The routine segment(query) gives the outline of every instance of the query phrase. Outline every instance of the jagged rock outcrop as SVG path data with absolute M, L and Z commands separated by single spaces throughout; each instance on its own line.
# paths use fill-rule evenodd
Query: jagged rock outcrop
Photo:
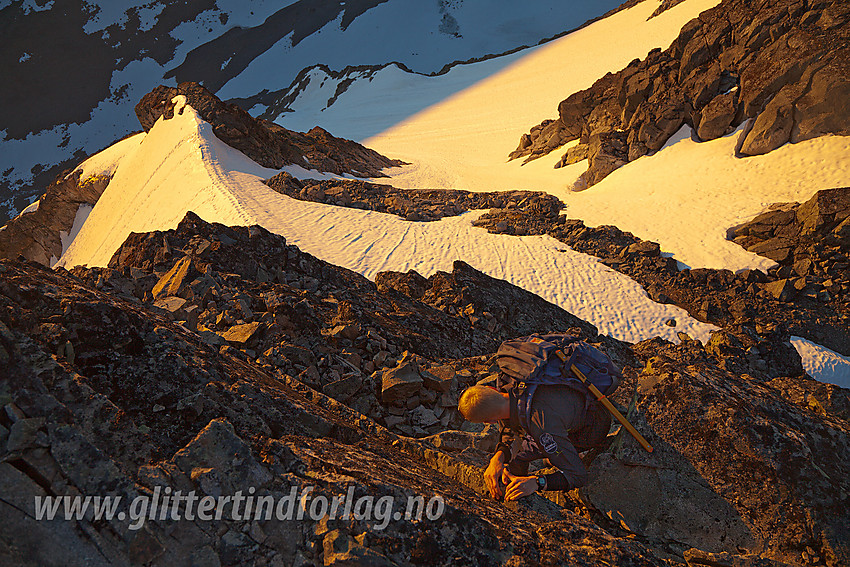
M 70 234 L 79 210 L 81 206 L 93 207 L 109 183 L 110 177 L 101 175 L 81 179 L 81 170 L 69 170 L 59 175 L 38 201 L 37 209 L 31 212 L 23 213 L 5 225 L 0 231 L 0 258 L 15 258 L 19 255 L 47 266 L 59 259 L 63 252 L 62 238 Z
M 836 299 L 842 312 L 850 313 L 850 307 L 847 303 L 850 290 L 850 188 L 837 188 L 819 191 L 809 200 L 802 204 L 796 203 L 775 204 L 771 209 L 732 231 L 732 239 L 747 250 L 776 261 L 781 266 L 776 270 L 782 284 L 774 286 L 774 294 L 779 298 L 786 301 L 798 295 L 825 301 Z
M 132 235 L 105 269 L 48 270 L 35 263 L 0 260 L 0 490 L 9 504 L 0 538 L 0 559 L 11 565 L 54 564 L 55 549 L 63 549 L 62 564 L 215 564 L 534 565 L 538 564 L 725 565 L 841 565 L 847 562 L 850 528 L 846 521 L 850 444 L 846 391 L 788 373 L 772 380 L 736 370 L 734 364 L 754 354 L 739 331 L 719 335 L 705 346 L 684 336 L 679 346 L 655 339 L 633 346 L 596 335 L 593 327 L 530 294 L 457 263 L 452 274 L 382 276 L 380 285 L 302 253 L 259 227 L 222 227 L 190 215 L 173 231 Z M 592 481 L 578 493 L 534 495 L 516 504 L 501 504 L 486 497 L 480 472 L 496 440 L 494 428 L 471 427 L 456 418 L 457 392 L 466 385 L 493 377 L 496 331 L 483 330 L 468 310 L 444 305 L 500 310 L 509 305 L 530 316 L 504 325 L 512 333 L 575 328 L 622 364 L 626 378 L 614 399 L 624 412 L 634 398 L 630 418 L 657 448 L 650 456 L 621 432 L 607 451 L 587 455 Z M 219 519 L 149 519 L 141 529 L 131 529 L 131 518 L 33 521 L 35 496 L 121 495 L 119 510 L 131 515 L 130 499 L 155 493 L 270 496 L 277 501 L 308 486 L 314 488 L 302 519 L 233 518 L 233 502 Z M 313 519 L 310 502 L 344 496 L 351 490 L 354 497 L 392 497 L 402 507 L 410 497 L 443 498 L 443 514 L 431 519 L 381 518 Z M 383 376 L 404 374 L 418 389 L 406 391 L 404 403 L 379 401 Z M 246 341 L 213 339 L 248 324 L 257 334 Z
M 654 49 L 644 60 L 635 60 L 618 73 L 605 75 L 587 90 L 577 92 L 559 104 L 559 118 L 545 121 L 523 136 L 511 159 L 525 157 L 527 161 L 543 156 L 575 138 L 598 149 L 588 152 L 588 171 L 576 187 L 591 186 L 624 163 L 660 149 L 683 124 L 692 127 L 702 140 L 713 140 L 749 119 L 751 125 L 743 137 L 739 152 L 745 157 L 769 152 L 787 142 L 797 142 L 828 134 L 850 135 L 850 78 L 848 74 L 850 6 L 840 0 L 809 2 L 798 0 L 767 1 L 725 0 L 685 25 L 668 50 Z M 559 165 L 567 164 L 574 156 L 564 156 Z M 666 1 L 658 10 L 666 9 L 671 3 Z
M 661 0 L 659 7 L 654 11 L 650 17 L 650 19 L 657 16 L 666 11 L 674 7 L 685 0 Z
M 145 131 L 149 130 L 161 115 L 166 119 L 173 116 L 175 103 L 171 100 L 178 95 L 185 96 L 188 105 L 195 109 L 204 120 L 210 123 L 216 136 L 229 145 L 241 151 L 261 165 L 275 169 L 292 164 L 341 175 L 347 173 L 363 177 L 381 177 L 383 168 L 404 165 L 401 161 L 389 159 L 355 142 L 335 137 L 318 126 L 306 133 L 290 131 L 272 122 L 255 118 L 237 105 L 223 102 L 203 86 L 193 82 L 184 82 L 175 87 L 160 86 L 144 96 L 136 106 L 136 114 Z
M 412 221 L 431 221 L 460 214 L 472 209 L 505 208 L 550 211 L 555 218 L 563 205 L 557 198 L 542 192 L 521 191 L 475 192 L 456 190 L 399 189 L 389 185 L 349 180 L 335 180 L 297 179 L 285 171 L 267 180 L 266 184 L 276 191 L 296 199 L 394 214 Z

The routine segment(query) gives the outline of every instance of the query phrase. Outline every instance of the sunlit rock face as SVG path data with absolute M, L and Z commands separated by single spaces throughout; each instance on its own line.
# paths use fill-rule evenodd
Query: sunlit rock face
M 588 152 L 589 168 L 583 179 L 590 187 L 627 162 L 658 150 L 686 123 L 703 141 L 718 138 L 749 119 L 752 124 L 738 151 L 745 156 L 763 155 L 789 142 L 798 142 L 829 134 L 850 135 L 846 98 L 850 85 L 846 69 L 848 60 L 847 33 L 850 10 L 844 1 L 820 2 L 811 5 L 790 0 L 771 4 L 726 0 L 687 24 L 668 50 L 654 50 L 645 58 L 631 62 L 625 69 L 599 79 L 592 87 L 569 96 L 558 105 L 559 119 L 542 123 L 523 136 L 510 158 L 536 159 L 577 138 Z

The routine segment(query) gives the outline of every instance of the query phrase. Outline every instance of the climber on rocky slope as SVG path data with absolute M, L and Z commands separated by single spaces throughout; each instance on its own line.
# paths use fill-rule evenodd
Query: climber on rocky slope
M 561 371 L 562 365 L 554 356 L 548 364 L 545 356 L 540 360 L 541 349 L 555 350 L 557 346 L 569 348 L 571 362 L 591 360 L 587 353 L 593 352 L 601 364 L 610 365 L 607 357 L 583 342 L 565 335 L 550 335 L 543 337 L 533 336 L 505 342 L 500 348 L 498 356 L 501 369 L 499 389 L 478 384 L 469 388 L 460 397 L 458 409 L 467 420 L 482 423 L 500 422 L 501 440 L 484 474 L 485 482 L 492 496 L 498 499 L 515 500 L 543 490 L 565 491 L 585 485 L 588 473 L 578 453 L 600 445 L 607 436 L 611 423 L 611 416 L 599 402 L 590 397 L 586 387 Z M 530 461 L 545 459 L 558 471 L 543 475 L 528 475 Z M 611 365 L 607 385 L 602 384 L 606 394 L 612 393 L 619 383 L 619 372 Z
M 599 403 L 593 403 L 585 410 L 585 396 L 569 387 L 557 385 L 542 386 L 535 398 L 530 414 L 530 432 L 524 432 L 519 424 L 516 394 L 512 391 L 502 392 L 487 386 L 475 385 L 466 390 L 459 403 L 459 409 L 466 419 L 476 422 L 500 421 L 502 427 L 501 440 L 484 474 L 484 478 L 491 495 L 496 499 L 515 500 L 541 490 L 569 490 L 585 485 L 587 473 L 578 453 L 601 443 L 606 437 L 611 421 L 610 416 Z M 528 475 L 529 462 L 543 458 L 559 471 L 543 475 Z M 516 450 L 512 450 L 518 432 L 526 433 Z

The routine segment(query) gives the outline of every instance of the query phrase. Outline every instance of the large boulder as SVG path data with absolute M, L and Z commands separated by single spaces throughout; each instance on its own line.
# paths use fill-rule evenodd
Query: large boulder
M 799 89 L 794 86 L 786 88 L 779 92 L 767 105 L 755 120 L 741 147 L 741 153 L 752 156 L 764 154 L 776 149 L 790 140 L 794 120 L 793 101 L 799 93 Z
M 716 97 L 702 109 L 697 133 L 700 139 L 705 140 L 711 140 L 724 135 L 732 124 L 735 118 L 737 112 L 736 103 L 736 93 L 732 92 L 727 93 Z
M 590 137 L 587 149 L 589 165 L 585 178 L 588 186 L 595 184 L 612 172 L 628 162 L 628 147 L 625 133 L 619 132 L 610 133 L 596 134 Z
M 834 64 L 828 64 L 813 74 L 809 90 L 794 102 L 794 125 L 791 135 L 791 142 L 797 142 L 828 134 L 837 134 L 846 135 L 850 134 L 850 78 L 846 69 Z
M 183 291 L 185 286 L 197 275 L 197 269 L 194 268 L 192 258 L 188 256 L 184 256 L 165 274 L 161 278 L 154 286 L 151 293 L 155 300 L 169 296 L 178 296 Z
M 271 473 L 256 461 L 249 446 L 236 434 L 232 425 L 225 419 L 214 419 L 203 429 L 184 447 L 174 454 L 172 461 L 185 475 L 197 483 L 205 493 L 213 495 L 232 494 L 239 490 L 247 491 L 250 487 L 258 489 L 272 480 Z
M 243 324 L 235 325 L 223 332 L 218 333 L 220 337 L 229 343 L 240 347 L 244 347 L 252 345 L 262 327 L 261 323 L 257 321 Z
M 809 200 L 801 205 L 796 212 L 796 217 L 801 227 L 801 233 L 805 236 L 810 236 L 836 221 L 840 222 L 850 216 L 850 188 L 837 188 L 836 189 L 822 190 Z
M 417 393 L 423 384 L 423 380 L 419 372 L 418 364 L 414 358 L 408 354 L 399 363 L 396 367 L 384 370 L 381 379 L 381 398 L 384 403 L 389 403 L 403 401 Z

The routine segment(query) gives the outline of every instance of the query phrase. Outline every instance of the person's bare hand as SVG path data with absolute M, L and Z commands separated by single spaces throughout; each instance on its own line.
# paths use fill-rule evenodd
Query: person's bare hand
M 505 470 L 505 475 L 510 481 L 505 490 L 505 501 L 513 501 L 531 494 L 537 490 L 537 478 L 534 476 L 516 476 Z
M 484 473 L 484 477 L 485 483 L 490 492 L 492 497 L 496 499 L 501 499 L 503 496 L 503 490 L 500 481 L 503 477 L 503 474 L 506 470 L 503 462 L 500 456 L 498 454 L 493 457 Z
M 503 470 L 501 478 L 502 483 L 506 486 L 510 485 L 511 479 L 511 477 L 515 476 L 508 472 L 508 470 L 506 466 Z

